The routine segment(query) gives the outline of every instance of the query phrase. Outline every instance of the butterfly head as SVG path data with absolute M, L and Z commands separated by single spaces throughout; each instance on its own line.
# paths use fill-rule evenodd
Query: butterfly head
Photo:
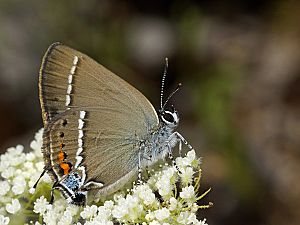
M 172 105 L 171 111 L 167 110 L 164 109 L 160 111 L 160 118 L 163 123 L 167 126 L 171 128 L 176 128 L 179 122 L 179 115 L 178 113 Z
M 165 101 L 163 101 L 164 91 L 164 87 L 165 79 L 167 74 L 168 66 L 168 58 L 166 58 L 164 71 L 161 84 L 160 103 L 160 111 L 159 109 L 160 120 L 168 127 L 173 128 L 177 127 L 177 126 L 179 122 L 179 117 L 178 113 L 175 109 L 173 105 L 172 106 L 170 111 L 165 109 L 166 106 L 169 101 L 176 92 L 180 89 L 181 85 L 181 83 L 179 83 L 177 87 L 168 97 Z

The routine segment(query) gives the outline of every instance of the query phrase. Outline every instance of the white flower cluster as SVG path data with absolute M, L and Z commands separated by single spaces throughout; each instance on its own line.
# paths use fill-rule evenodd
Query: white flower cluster
M 200 162 L 196 156 L 194 151 L 189 151 L 185 157 L 178 157 L 176 160 L 176 166 L 164 165 L 157 171 L 151 171 L 151 175 L 147 182 L 135 186 L 125 194 L 123 193 L 117 193 L 109 200 L 82 208 L 72 205 L 68 205 L 66 201 L 63 197 L 56 197 L 54 203 L 50 204 L 42 194 L 49 196 L 50 186 L 47 182 L 50 182 L 49 176 L 45 176 L 42 183 L 37 186 L 45 185 L 32 195 L 29 192 L 43 170 L 43 162 L 40 150 L 42 143 L 42 130 L 36 134 L 35 139 L 31 144 L 32 151 L 24 154 L 22 146 L 8 149 L 7 153 L 1 156 L 0 169 L 2 180 L 0 183 L 0 225 L 4 224 L 8 224 L 13 220 L 22 218 L 23 223 L 28 223 L 38 225 L 42 224 L 53 225 L 57 224 L 62 225 L 74 224 L 79 225 L 112 225 L 116 224 L 165 225 L 207 225 L 205 219 L 199 221 L 196 217 L 197 210 L 203 208 L 207 208 L 211 205 L 198 205 L 199 200 L 207 194 L 209 190 L 199 196 L 198 192 L 200 185 L 200 179 L 201 175 Z M 22 202 L 21 197 L 28 200 Z M 20 216 L 23 212 L 24 216 Z
M 43 224 L 52 225 L 62 225 L 73 224 L 74 219 L 78 218 L 79 207 L 78 207 L 74 205 L 68 205 L 65 199 L 64 198 L 60 198 L 56 200 L 53 204 L 49 204 L 49 203 L 43 195 L 34 202 L 34 207 L 33 212 L 38 214 L 42 216 L 43 218 Z
M 21 203 L 30 201 L 31 197 L 32 197 L 29 192 L 30 189 L 34 184 L 37 180 L 43 170 L 44 164 L 42 158 L 41 150 L 42 142 L 42 134 L 43 130 L 42 129 L 35 135 L 35 139 L 30 143 L 31 150 L 28 154 L 24 152 L 24 148 L 21 144 L 15 147 L 8 148 L 5 154 L 2 154 L 0 158 L 0 224 L 9 224 L 10 220 L 13 215 L 20 216 L 22 208 Z M 49 183 L 51 182 L 50 176 L 45 176 L 42 180 Z

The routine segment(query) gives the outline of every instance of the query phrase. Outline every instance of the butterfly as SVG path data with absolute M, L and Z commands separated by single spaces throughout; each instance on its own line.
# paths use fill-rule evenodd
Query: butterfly
M 44 127 L 42 153 L 44 157 L 45 167 L 41 177 L 47 172 L 54 181 L 51 197 L 51 203 L 53 199 L 53 190 L 60 190 L 62 194 L 70 204 L 85 205 L 89 192 L 94 197 L 105 196 L 118 190 L 137 174 L 140 180 L 142 168 L 152 165 L 160 159 L 164 158 L 168 155 L 172 158 L 172 150 L 178 143 L 180 152 L 183 143 L 190 149 L 194 148 L 175 130 L 179 122 L 179 115 L 173 106 L 169 111 L 165 109 L 168 101 L 179 88 L 174 91 L 163 104 L 163 88 L 168 66 L 167 59 L 162 83 L 160 108 L 157 112 L 148 99 L 134 87 L 86 55 L 60 43 L 54 43 L 48 49 L 42 61 L 39 78 L 39 94 Z

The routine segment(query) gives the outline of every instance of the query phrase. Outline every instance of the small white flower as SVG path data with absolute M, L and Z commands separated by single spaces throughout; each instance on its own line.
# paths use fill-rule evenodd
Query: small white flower
M 78 215 L 77 214 L 79 210 L 79 207 L 75 205 L 69 205 L 66 207 L 66 211 L 69 211 L 72 216 Z
M 181 173 L 180 174 L 181 180 L 184 185 L 186 185 L 192 182 L 194 173 L 195 173 L 193 169 L 194 168 L 188 167 L 181 169 Z
M 112 210 L 113 206 L 114 206 L 114 202 L 110 200 L 109 201 L 105 201 L 104 203 L 104 207 L 108 209 Z
M 24 146 L 20 145 L 15 146 L 17 147 L 11 147 L 7 149 L 7 151 L 12 157 L 20 155 L 23 151 L 24 150 Z
M 25 158 L 27 162 L 28 161 L 34 161 L 35 160 L 37 156 L 32 152 L 28 152 L 30 153 L 27 153 Z
M 0 215 L 0 225 L 8 225 L 10 221 L 9 217 L 5 217 L 2 215 Z
M 6 181 L 0 181 L 0 196 L 2 196 L 6 195 L 6 193 L 10 190 L 10 186 L 8 182 Z
M 98 207 L 95 205 L 91 205 L 93 206 L 87 206 L 83 209 L 85 210 L 81 212 L 80 215 L 83 219 L 89 219 L 93 217 L 95 217 L 96 213 L 97 213 Z
M 67 225 L 72 224 L 72 215 L 71 213 L 67 208 L 66 211 L 64 211 L 63 215 L 60 219 L 58 223 L 58 225 Z
M 30 170 L 34 168 L 34 163 L 30 161 L 28 161 L 23 164 L 24 168 L 29 169 L 30 169 Z
M 186 165 L 185 164 L 184 158 L 180 157 L 177 157 L 175 161 L 176 161 L 176 165 L 178 166 L 180 171 L 184 168 L 185 168 Z
M 44 169 L 44 163 L 42 160 L 41 162 L 37 162 L 35 165 L 38 171 L 42 172 Z
M 178 223 L 186 225 L 188 224 L 188 218 L 190 213 L 186 211 L 187 212 L 181 212 L 178 217 L 177 220 Z
M 51 206 L 48 202 L 46 198 L 43 196 L 41 196 L 41 197 L 37 199 L 34 203 L 34 207 L 33 211 L 36 213 L 43 215 L 46 211 L 47 209 L 51 208 Z
M 9 213 L 14 214 L 19 211 L 21 207 L 20 203 L 18 199 L 12 199 L 11 203 L 8 203 L 6 206 L 6 211 Z
M 194 188 L 193 186 L 187 186 L 189 187 L 184 187 L 180 193 L 180 197 L 183 199 L 191 199 L 195 197 L 195 193 Z
M 121 204 L 119 205 L 115 205 L 113 210 L 112 211 L 113 218 L 114 217 L 118 219 L 121 219 L 123 217 L 127 214 L 128 214 L 128 208 L 127 210 L 126 206 L 122 206 Z
M 165 176 L 169 178 L 170 179 L 173 177 L 176 171 L 175 167 L 170 167 L 170 168 L 163 170 L 163 176 Z
M 152 191 L 148 185 L 144 184 L 145 185 L 139 185 L 136 190 L 137 193 L 140 198 L 142 199 L 144 204 L 146 205 L 150 205 L 154 203 L 156 199 L 155 196 L 155 195 Z
M 8 161 L 4 159 L 4 155 L 1 155 L 0 160 L 1 160 L 0 163 L 0 172 L 2 172 L 7 168 L 11 165 L 10 164 L 9 161 Z
M 24 163 L 25 159 L 25 155 L 23 152 L 20 156 L 16 156 L 11 158 L 11 163 L 10 161 L 11 166 L 17 166 L 23 163 Z
M 177 219 L 177 222 L 181 224 L 187 225 L 194 224 L 198 224 L 199 221 L 197 219 L 195 214 L 187 211 L 185 212 L 181 212 Z
M 4 169 L 2 173 L 1 174 L 2 177 L 7 179 L 14 176 L 15 168 L 13 167 L 9 167 L 5 169 Z
M 169 181 L 170 180 L 161 179 L 156 183 L 156 187 L 158 188 L 158 191 L 161 196 L 167 196 L 172 194 L 173 187 Z
M 42 157 L 41 149 L 43 142 L 43 137 L 42 139 L 43 132 L 43 128 L 39 130 L 35 135 L 35 140 L 33 140 L 30 144 L 30 148 L 34 150 L 36 155 L 38 156 L 36 157 Z
M 163 209 L 159 209 L 155 211 L 154 212 L 156 219 L 159 219 L 157 220 L 162 221 L 166 219 L 170 216 L 170 211 L 166 208 L 161 208 Z
M 197 212 L 198 208 L 198 207 L 197 203 L 193 203 L 191 207 L 191 212 L 195 212 L 193 213 Z
M 51 209 L 49 210 L 47 210 L 45 214 L 43 216 L 43 222 L 48 225 L 56 225 L 57 223 L 58 218 L 62 215 L 58 213 L 55 210 Z
M 145 217 L 145 218 L 147 221 L 151 221 L 154 220 L 155 216 L 154 212 L 151 212 L 151 211 L 147 213 Z
M 103 223 L 101 222 L 106 222 L 110 221 L 111 217 L 111 209 L 106 207 L 108 204 L 108 207 L 111 207 L 111 204 L 109 203 L 104 203 L 104 206 L 102 206 L 98 207 L 98 212 L 94 219 L 94 221 L 96 221 L 100 223 L 100 222 Z M 110 202 L 112 201 L 107 201 Z
M 200 160 L 196 159 L 196 155 L 194 150 L 192 150 L 187 153 L 186 157 L 180 157 L 176 158 L 176 164 L 179 168 L 181 172 L 188 166 L 192 166 L 194 168 L 198 167 L 199 161 Z
M 175 178 L 176 172 L 175 174 L 176 170 L 173 166 L 162 171 L 161 176 L 160 176 L 155 184 L 155 185 L 158 190 L 159 194 L 165 198 L 172 195 L 173 185 L 176 181 L 176 176 Z
M 26 183 L 25 179 L 21 176 L 18 176 L 13 179 L 13 183 L 12 192 L 17 195 L 22 194 L 24 191 L 26 187 Z
M 194 213 L 190 213 L 188 217 L 187 222 L 189 224 L 193 224 L 197 222 L 198 222 L 198 221 L 195 214 Z
M 174 211 L 172 210 L 180 209 L 180 207 L 181 207 L 179 202 L 173 197 L 171 197 L 169 201 L 169 203 L 170 201 L 169 210 Z
M 139 200 L 137 196 L 134 196 L 129 194 L 125 197 L 127 198 L 120 197 L 118 200 L 117 205 L 115 205 L 113 211 L 112 209 L 112 214 L 115 218 L 119 219 L 123 219 L 131 221 L 135 221 L 140 216 L 143 211 L 143 207 Z
M 186 157 L 190 163 L 191 162 L 194 160 L 195 160 L 196 156 L 196 154 L 194 150 L 192 150 L 188 152 Z

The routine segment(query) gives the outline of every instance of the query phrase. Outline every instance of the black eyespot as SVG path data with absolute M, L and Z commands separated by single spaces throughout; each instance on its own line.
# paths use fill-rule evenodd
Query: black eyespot
M 85 205 L 86 197 L 84 194 L 76 192 L 74 197 L 72 197 L 72 203 L 76 205 Z
M 65 146 L 64 142 L 63 144 L 62 142 L 61 147 L 64 148 Z
M 67 119 L 64 119 L 62 123 L 63 126 L 65 127 L 66 126 L 68 122 Z
M 64 133 L 62 132 L 61 131 L 59 135 L 62 139 L 64 137 Z

